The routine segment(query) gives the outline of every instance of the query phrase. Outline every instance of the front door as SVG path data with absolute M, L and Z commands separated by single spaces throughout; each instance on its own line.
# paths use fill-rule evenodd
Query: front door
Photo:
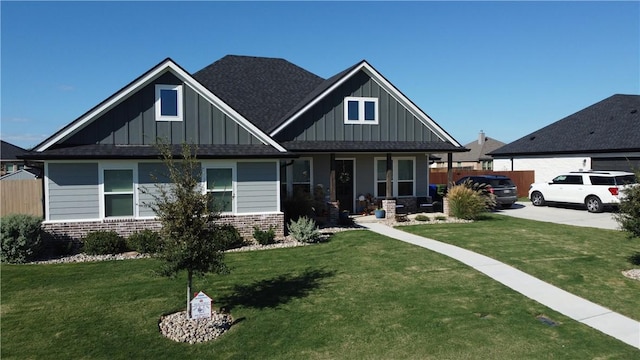
M 336 198 L 340 204 L 340 211 L 346 210 L 353 214 L 354 194 L 354 160 L 350 159 L 335 159 L 335 170 Z

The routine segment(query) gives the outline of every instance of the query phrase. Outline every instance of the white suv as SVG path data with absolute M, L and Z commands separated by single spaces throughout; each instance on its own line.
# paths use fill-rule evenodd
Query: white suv
M 529 190 L 529 198 L 534 206 L 541 206 L 548 202 L 570 203 L 577 204 L 584 204 L 589 212 L 603 212 L 604 206 L 611 205 L 617 205 L 619 202 L 619 197 L 624 187 L 637 182 L 634 174 L 629 172 L 615 171 L 582 171 L 580 172 L 569 172 L 557 176 L 549 183 L 532 183 Z

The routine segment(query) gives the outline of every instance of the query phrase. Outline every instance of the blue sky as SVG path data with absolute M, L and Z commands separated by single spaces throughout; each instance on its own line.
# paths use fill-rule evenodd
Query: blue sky
M 490 137 L 508 143 L 614 94 L 640 94 L 640 2 L 199 2 L 1 2 L 1 139 L 29 149 L 168 57 L 192 73 L 228 54 L 283 58 L 327 79 L 364 58 L 462 144 L 475 140 L 480 129 Z

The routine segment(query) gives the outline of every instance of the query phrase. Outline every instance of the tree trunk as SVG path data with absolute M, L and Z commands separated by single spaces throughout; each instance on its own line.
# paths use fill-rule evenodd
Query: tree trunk
M 190 303 L 191 299 L 192 277 L 192 273 L 191 271 L 187 271 L 188 276 L 187 289 L 186 306 L 187 304 L 186 310 L 187 308 L 187 316 L 190 320 L 191 318 L 191 308 Z

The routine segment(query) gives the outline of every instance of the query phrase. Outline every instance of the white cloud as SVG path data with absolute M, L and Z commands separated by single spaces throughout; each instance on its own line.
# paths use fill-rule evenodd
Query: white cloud
M 8 134 L 0 133 L 0 139 L 15 145 L 23 148 L 28 149 L 34 146 L 39 143 L 43 140 L 47 138 L 47 135 L 41 134 L 21 133 L 23 134 Z
M 75 87 L 70 85 L 63 84 L 59 85 L 58 86 L 58 90 L 67 92 L 76 90 L 75 89 Z

